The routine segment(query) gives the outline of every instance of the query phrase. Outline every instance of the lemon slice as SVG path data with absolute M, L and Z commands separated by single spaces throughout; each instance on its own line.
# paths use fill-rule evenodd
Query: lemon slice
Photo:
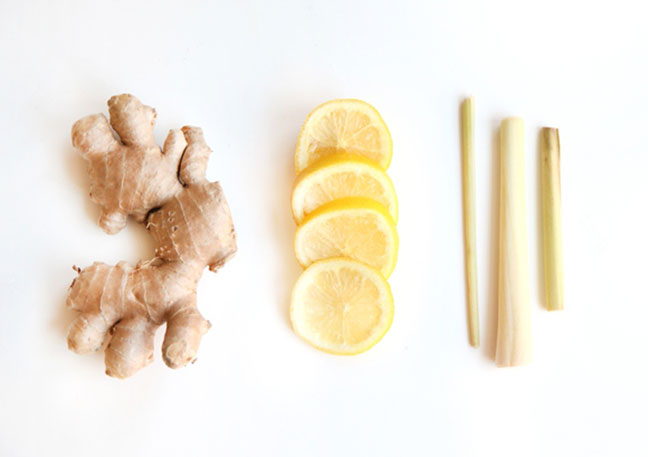
M 378 271 L 364 264 L 348 259 L 337 258 L 319 261 L 313 264 L 300 276 L 293 290 L 290 311 L 291 322 L 295 331 L 299 336 L 318 349 L 335 354 L 350 355 L 366 351 L 378 342 L 388 330 L 393 320 L 393 300 L 389 284 Z
M 392 141 L 388 128 L 378 112 L 374 107 L 363 101 L 354 99 L 340 99 L 327 102 L 314 109 L 309 115 L 303 125 L 298 138 L 295 155 L 295 168 L 298 173 L 325 156 L 340 153 L 349 153 L 364 156 L 374 161 L 380 167 L 386 171 L 390 163 L 392 155 Z
M 396 223 L 398 215 L 398 204 L 395 190 L 391 180 L 388 175 L 371 161 L 363 157 L 341 154 L 326 157 L 310 166 L 299 175 L 294 186 L 292 196 L 292 210 L 295 221 L 299 224 L 303 221 L 304 217 L 320 206 L 331 201 L 347 197 L 362 197 L 372 199 L 385 206 L 392 218 Z
M 385 277 L 389 277 L 395 266 L 398 248 L 398 237 L 395 224 L 388 212 L 382 205 L 370 199 L 355 197 L 332 201 L 322 206 L 305 218 L 302 225 L 296 231 L 294 245 L 297 259 L 304 268 L 318 260 L 336 257 L 347 257 L 367 264 L 381 271 Z

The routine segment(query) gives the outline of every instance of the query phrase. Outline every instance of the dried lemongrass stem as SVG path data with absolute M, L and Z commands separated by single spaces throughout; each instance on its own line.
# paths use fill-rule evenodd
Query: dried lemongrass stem
M 475 169 L 474 146 L 474 97 L 469 97 L 462 102 L 461 109 L 462 170 L 463 182 L 463 211 L 464 233 L 464 243 L 466 286 L 467 311 L 469 338 L 470 344 L 477 349 L 480 345 L 479 313 L 478 306 L 476 248 L 475 219 Z
M 508 118 L 502 122 L 500 132 L 501 153 L 500 200 L 499 278 L 499 293 L 496 362 L 498 366 L 515 366 L 527 363 L 531 360 L 530 298 L 526 222 L 526 203 L 524 132 L 524 121 L 519 118 Z
M 542 128 L 541 133 L 541 164 L 542 186 L 542 219 L 544 243 L 544 261 L 546 301 L 548 310 L 562 310 L 564 306 L 563 271 L 561 220 L 561 194 L 560 171 L 560 145 L 558 128 Z

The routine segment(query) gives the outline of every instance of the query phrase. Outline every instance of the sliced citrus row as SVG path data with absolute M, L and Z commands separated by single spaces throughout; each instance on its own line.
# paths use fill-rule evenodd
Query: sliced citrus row
M 372 161 L 363 157 L 346 154 L 337 154 L 325 157 L 307 168 L 297 177 L 292 193 L 291 204 L 294 218 L 298 224 L 302 223 L 304 217 L 322 205 L 337 199 L 348 197 L 362 197 L 372 199 L 383 205 L 396 223 L 398 216 L 398 205 L 395 190 L 391 180 L 387 174 Z
M 365 263 L 379 270 L 387 279 L 395 267 L 399 241 L 394 221 L 383 206 L 370 199 L 354 197 L 332 201 L 322 206 L 310 214 L 297 229 L 294 244 L 297 259 L 302 266 L 306 267 L 318 260 L 335 257 L 345 257 Z
M 316 348 L 335 354 L 356 354 L 367 350 L 379 341 L 390 327 L 393 316 L 393 300 L 387 279 L 395 267 L 399 241 L 396 227 L 398 204 L 393 184 L 385 172 L 392 159 L 392 140 L 387 127 L 377 111 L 371 105 L 356 99 L 341 99 L 324 103 L 311 112 L 301 129 L 295 154 L 295 167 L 298 175 L 293 188 L 291 203 L 293 215 L 298 225 L 294 242 L 296 257 L 305 270 L 297 281 L 292 295 L 290 316 L 296 333 Z
M 378 342 L 388 330 L 393 320 L 393 300 L 389 284 L 379 272 L 369 266 L 347 259 L 335 258 L 318 261 L 305 270 L 298 280 L 293 291 L 290 312 L 292 324 L 296 333 L 316 348 L 335 354 L 350 355 L 366 351 Z
M 331 154 L 346 153 L 364 156 L 372 160 L 385 171 L 390 164 L 392 153 L 392 141 L 388 128 L 379 113 L 374 107 L 363 101 L 354 99 L 339 99 L 322 104 L 310 113 L 302 127 L 298 140 L 295 155 L 295 167 L 298 174 L 310 165 Z

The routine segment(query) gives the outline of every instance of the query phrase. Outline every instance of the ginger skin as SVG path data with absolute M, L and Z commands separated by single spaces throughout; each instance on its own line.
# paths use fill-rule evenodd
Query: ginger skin
M 87 116 L 75 123 L 72 129 L 72 143 L 87 161 L 91 181 L 90 198 L 103 209 L 99 224 L 108 234 L 118 233 L 125 225 L 130 214 L 139 222 L 143 222 L 151 208 L 159 207 L 181 190 L 182 186 L 177 178 L 178 164 L 187 144 L 181 130 L 171 130 L 165 142 L 163 151 L 154 143 L 153 134 L 156 113 L 154 109 L 143 104 L 136 98 L 127 94 L 113 97 L 109 100 L 110 124 L 103 114 Z M 116 138 L 110 126 L 120 137 Z
M 236 253 L 236 239 L 230 211 L 220 185 L 206 180 L 205 172 L 210 151 L 199 128 L 187 127 L 169 133 L 163 154 L 153 141 L 153 123 L 156 113 L 131 95 L 120 95 L 109 100 L 111 123 L 122 139 L 124 145 L 114 137 L 103 115 L 89 116 L 75 123 L 72 132 L 73 143 L 88 161 L 93 184 L 93 199 L 104 208 L 100 224 L 110 234 L 122 228 L 128 214 L 145 223 L 156 241 L 155 257 L 134 267 L 122 261 L 115 266 L 98 262 L 80 271 L 70 287 L 66 305 L 79 313 L 68 334 L 68 347 L 79 354 L 97 351 L 105 347 L 106 374 L 120 378 L 129 377 L 153 360 L 154 338 L 156 329 L 166 322 L 166 332 L 162 349 L 164 362 L 171 368 L 179 368 L 194 360 L 202 337 L 211 327 L 196 308 L 196 286 L 206 265 L 214 272 Z

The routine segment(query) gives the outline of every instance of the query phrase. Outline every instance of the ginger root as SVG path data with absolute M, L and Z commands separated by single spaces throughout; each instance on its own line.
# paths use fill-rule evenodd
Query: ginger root
M 206 180 L 205 172 L 210 151 L 199 128 L 187 127 L 170 131 L 162 152 L 153 139 L 155 111 L 131 95 L 124 94 L 109 99 L 110 125 L 103 114 L 88 116 L 75 123 L 72 130 L 72 142 L 88 162 L 92 184 L 91 198 L 103 208 L 99 225 L 109 233 L 115 233 L 125 226 L 128 216 L 132 215 L 137 221 L 144 222 L 156 241 L 155 257 L 147 261 L 141 261 L 134 267 L 124 262 L 112 266 L 98 262 L 84 269 L 77 269 L 78 275 L 70 287 L 66 305 L 79 312 L 68 333 L 68 347 L 81 355 L 105 348 L 106 374 L 120 378 L 129 377 L 153 360 L 153 343 L 156 329 L 166 322 L 166 332 L 162 349 L 164 362 L 171 368 L 179 368 L 194 360 L 202 337 L 211 326 L 196 308 L 196 286 L 206 265 L 214 272 L 236 253 L 236 238 L 229 208 L 220 185 Z M 119 137 L 112 132 L 111 125 Z

